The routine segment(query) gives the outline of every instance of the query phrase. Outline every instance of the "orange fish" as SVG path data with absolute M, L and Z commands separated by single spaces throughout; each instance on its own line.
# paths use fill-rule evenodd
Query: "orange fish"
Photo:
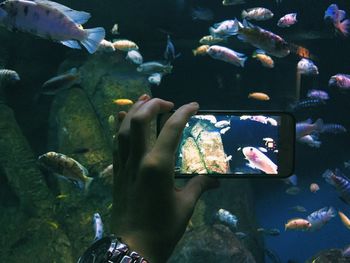
M 250 93 L 248 96 L 248 98 L 253 99 L 264 101 L 266 101 L 270 100 L 270 98 L 267 94 L 259 92 L 253 92 L 255 93 Z
M 194 56 L 200 55 L 203 56 L 207 54 L 207 50 L 208 50 L 210 46 L 208 45 L 202 45 L 196 48 L 197 49 L 192 50 Z
M 115 99 L 117 100 L 113 100 L 113 103 L 120 106 L 131 105 L 133 104 L 133 101 L 129 99 Z
M 285 230 L 300 230 L 305 231 L 311 228 L 312 224 L 307 220 L 300 218 L 296 218 L 294 219 L 290 219 L 285 225 Z
M 350 229 L 350 219 L 343 213 L 339 211 L 338 212 L 339 216 L 341 220 L 345 226 L 346 227 L 349 229 Z
M 269 56 L 262 50 L 257 50 L 253 53 L 252 57 L 255 58 L 260 61 L 263 66 L 268 68 L 272 68 L 274 67 L 274 63 L 273 59 Z

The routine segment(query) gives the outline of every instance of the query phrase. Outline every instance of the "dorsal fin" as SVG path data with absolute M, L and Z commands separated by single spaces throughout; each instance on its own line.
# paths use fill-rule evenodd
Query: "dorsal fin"
M 89 13 L 82 11 L 77 11 L 70 8 L 61 4 L 54 2 L 46 0 L 32 0 L 38 4 L 50 7 L 58 10 L 61 12 L 73 21 L 74 23 L 79 24 L 83 24 L 87 22 L 91 16 Z

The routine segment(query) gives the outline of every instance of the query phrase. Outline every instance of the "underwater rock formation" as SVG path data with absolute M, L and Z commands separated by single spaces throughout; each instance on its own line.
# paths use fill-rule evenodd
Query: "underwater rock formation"
M 227 226 L 216 224 L 212 226 L 205 226 L 186 232 L 176 248 L 172 256 L 168 262 L 171 263 L 179 262 L 186 263 L 218 262 L 229 263 L 235 262 L 244 263 L 254 263 L 256 262 L 251 254 L 241 243 L 230 230 Z
M 350 258 L 348 257 L 343 256 L 343 251 L 340 249 L 327 249 L 329 250 L 324 250 L 320 252 L 306 261 L 306 263 L 310 263 L 314 262 L 321 263 L 330 263 L 328 262 L 337 263 L 343 263 L 350 262 Z
M 196 173 L 200 174 L 217 173 L 227 173 L 229 169 L 228 161 L 225 161 L 226 157 L 223 146 L 222 140 L 219 131 L 208 131 L 207 126 L 210 125 L 206 120 L 200 120 L 192 127 L 185 128 L 181 155 L 182 153 L 181 170 L 185 173 Z

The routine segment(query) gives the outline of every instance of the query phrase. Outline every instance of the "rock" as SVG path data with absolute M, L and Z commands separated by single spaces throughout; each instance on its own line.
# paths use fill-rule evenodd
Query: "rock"
M 324 250 L 318 253 L 314 256 L 307 260 L 306 263 L 310 263 L 314 262 L 321 263 L 330 263 L 328 262 L 337 263 L 346 263 L 350 262 L 350 258 L 348 257 L 343 256 L 343 251 L 340 249 L 327 249 L 329 250 Z
M 251 254 L 241 243 L 229 229 L 228 227 L 221 225 L 215 225 L 211 226 L 202 226 L 186 233 L 178 244 L 173 254 L 167 263 L 173 263 L 177 262 L 186 263 L 208 262 L 237 263 L 254 263 L 256 262 Z

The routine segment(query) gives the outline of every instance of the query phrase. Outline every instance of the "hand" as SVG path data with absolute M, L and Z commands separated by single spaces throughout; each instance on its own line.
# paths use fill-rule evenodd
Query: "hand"
M 159 99 L 152 99 L 144 94 L 133 106 L 127 114 L 123 112 L 119 113 L 119 118 L 122 122 L 118 133 L 115 137 L 114 158 L 114 175 L 112 221 L 112 232 L 119 237 L 133 250 L 137 252 L 152 263 L 165 262 L 184 233 L 197 201 L 202 193 L 207 190 L 218 186 L 218 180 L 204 176 L 197 176 L 191 179 L 183 189 L 175 188 L 174 179 L 175 154 L 184 128 L 190 117 L 196 113 L 199 108 L 197 103 L 186 104 L 178 109 L 167 121 L 161 131 L 153 148 L 149 146 L 147 139 L 150 132 L 150 123 L 158 114 L 168 112 L 174 107 L 173 103 Z

